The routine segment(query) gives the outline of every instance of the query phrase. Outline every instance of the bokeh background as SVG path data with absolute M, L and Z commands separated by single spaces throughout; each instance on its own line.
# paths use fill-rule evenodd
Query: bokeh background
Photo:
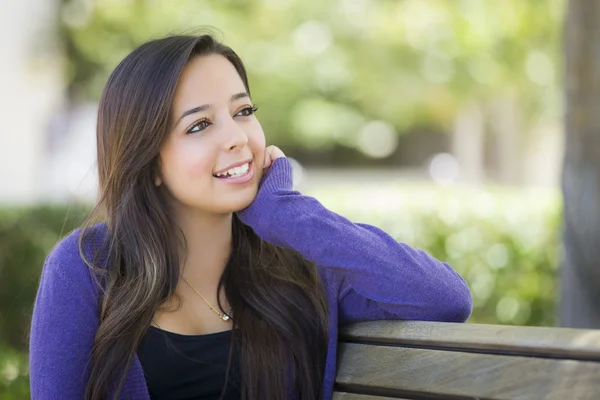
M 1 54 L 0 71 L 0 343 L 0 399 L 28 399 L 27 333 L 43 260 L 54 244 L 84 219 L 96 195 L 95 148 L 96 104 L 109 73 L 126 54 L 143 41 L 170 33 L 195 32 L 206 27 L 240 54 L 248 69 L 252 92 L 268 141 L 279 146 L 294 160 L 297 187 L 350 219 L 379 226 L 399 240 L 424 249 L 449 263 L 469 281 L 475 301 L 471 323 L 554 326 L 557 322 L 558 270 L 561 257 L 560 232 L 562 213 L 560 173 L 563 154 L 562 35 L 565 0 L 230 0 L 210 1 L 188 0 L 2 0 L 0 7 Z

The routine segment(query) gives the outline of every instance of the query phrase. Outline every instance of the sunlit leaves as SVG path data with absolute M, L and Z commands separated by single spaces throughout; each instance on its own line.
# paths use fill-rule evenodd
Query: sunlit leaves
M 456 0 L 408 0 L 398 1 L 376 0 L 244 0 L 210 1 L 183 0 L 175 2 L 140 0 L 104 0 L 93 3 L 86 0 L 64 0 L 62 18 L 69 59 L 69 84 L 78 97 L 97 98 L 110 71 L 134 47 L 145 40 L 173 32 L 185 32 L 195 28 L 211 27 L 218 37 L 235 49 L 247 63 L 255 101 L 261 104 L 261 122 L 271 137 L 303 145 L 334 143 L 338 134 L 322 129 L 340 124 L 340 115 L 325 110 L 314 119 L 320 124 L 311 129 L 299 121 L 298 114 L 316 97 L 365 120 L 380 120 L 391 123 L 398 135 L 420 125 L 449 131 L 458 109 L 467 101 L 485 102 L 513 91 L 523 113 L 522 122 L 526 128 L 542 111 L 549 120 L 560 116 L 558 97 L 560 34 L 564 0 L 523 1 L 519 0 Z M 276 117 L 266 114 L 285 113 Z

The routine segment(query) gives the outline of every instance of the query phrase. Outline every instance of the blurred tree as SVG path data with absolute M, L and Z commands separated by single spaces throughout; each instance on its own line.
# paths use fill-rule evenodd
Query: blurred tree
M 562 281 L 561 308 L 561 322 L 563 326 L 600 329 L 600 124 L 600 114 L 597 109 L 600 99 L 600 9 L 600 2 L 593 0 L 569 0 L 565 27 L 565 40 L 564 44 L 566 61 L 565 82 L 566 104 L 566 149 L 563 170 L 564 226 L 563 240 L 565 250 Z
M 67 83 L 72 101 L 96 100 L 110 72 L 123 57 L 143 41 L 169 33 L 205 26 L 214 27 L 223 41 L 235 49 L 246 62 L 255 100 L 260 106 L 259 116 L 269 138 L 289 150 L 301 149 L 306 153 L 339 149 L 391 159 L 391 155 L 367 147 L 378 141 L 389 147 L 398 142 L 392 136 L 417 130 L 450 132 L 459 111 L 469 104 L 476 103 L 483 109 L 492 108 L 498 98 L 515 99 L 511 107 L 520 112 L 518 131 L 523 132 L 541 119 L 558 119 L 560 105 L 556 81 L 556 67 L 563 0 L 524 1 L 520 0 L 463 0 L 451 2 L 444 0 L 331 0 L 180 0 L 176 2 L 141 0 L 61 0 L 61 36 L 65 46 L 68 66 Z

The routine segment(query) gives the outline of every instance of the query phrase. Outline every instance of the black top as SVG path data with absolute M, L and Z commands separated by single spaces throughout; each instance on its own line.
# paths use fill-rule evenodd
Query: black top
M 138 356 L 145 374 L 151 400 L 219 399 L 224 385 L 232 330 L 204 335 L 183 335 L 170 332 L 151 326 L 138 347 Z M 240 379 L 238 365 L 234 354 L 224 400 L 237 400 L 241 399 L 240 388 Z

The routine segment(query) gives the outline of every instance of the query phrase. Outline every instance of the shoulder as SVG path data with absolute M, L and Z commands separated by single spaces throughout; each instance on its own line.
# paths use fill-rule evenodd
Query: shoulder
M 86 261 L 96 260 L 95 264 L 100 260 L 104 258 L 102 252 L 104 242 L 108 235 L 108 231 L 106 225 L 102 224 L 98 224 L 85 229 L 78 228 L 73 231 L 61 239 L 52 249 L 46 259 L 44 265 L 41 280 L 41 286 L 44 282 L 60 280 L 76 286 L 85 285 L 89 285 L 94 281 L 91 270 Z
M 53 248 L 46 259 L 46 263 L 55 264 L 75 264 L 83 261 L 81 250 L 86 258 L 90 259 L 100 252 L 104 242 L 107 237 L 107 229 L 105 224 L 97 224 L 86 229 L 78 228 L 73 231 L 61 239 Z

